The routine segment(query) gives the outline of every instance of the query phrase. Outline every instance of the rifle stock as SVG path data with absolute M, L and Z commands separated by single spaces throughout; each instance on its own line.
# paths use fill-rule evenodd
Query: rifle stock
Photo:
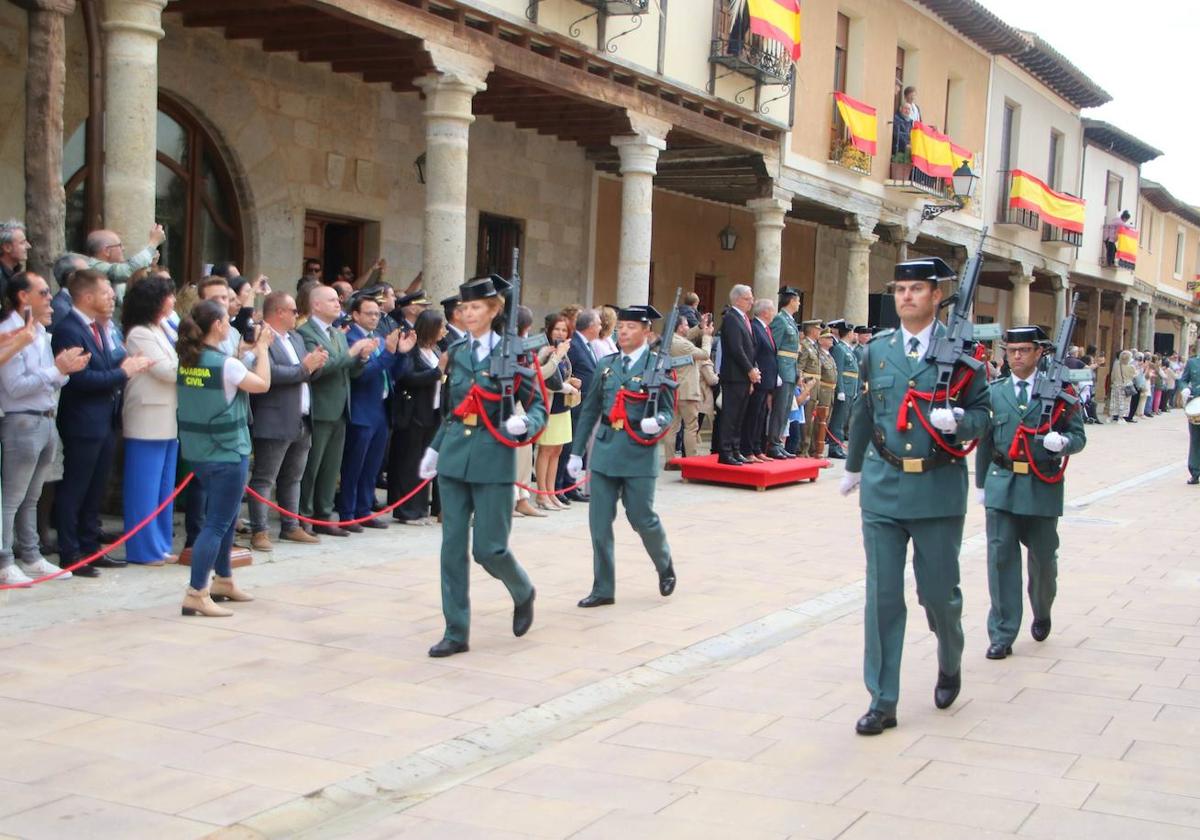
M 1066 386 L 1071 379 L 1070 370 L 1065 364 L 1069 350 L 1069 343 L 1074 333 L 1077 322 L 1076 309 L 1080 295 L 1076 292 L 1073 296 L 1068 312 L 1059 326 L 1055 339 L 1055 350 L 1044 371 L 1037 377 L 1032 397 L 1040 401 L 1041 411 L 1038 427 L 1049 429 L 1056 404 L 1060 400 L 1070 405 L 1076 404 L 1079 400 L 1067 390 Z M 1045 436 L 1039 433 L 1034 439 L 1039 441 Z
M 517 323 L 517 310 L 520 304 L 521 280 L 518 269 L 519 257 L 519 248 L 514 248 L 511 267 L 509 296 L 506 305 L 505 324 L 500 343 L 491 358 L 489 371 L 500 387 L 500 418 L 501 422 L 514 415 L 516 400 L 516 378 L 521 375 L 531 379 L 536 375 L 533 370 L 520 364 L 520 358 L 527 350 L 525 342 L 518 334 Z
M 971 313 L 983 263 L 983 247 L 987 234 L 986 226 L 982 231 L 979 247 L 969 260 L 962 274 L 958 290 L 948 303 L 951 307 L 944 335 L 936 337 L 930 342 L 925 359 L 938 367 L 938 379 L 935 392 L 940 391 L 945 394 L 945 407 L 950 408 L 950 386 L 956 365 L 963 363 L 975 371 L 982 369 L 982 363 L 974 357 L 975 341 Z
M 661 390 L 664 386 L 673 391 L 678 388 L 678 382 L 668 374 L 673 368 L 670 352 L 670 344 L 672 343 L 679 317 L 679 303 L 683 288 L 677 287 L 673 305 L 665 320 L 661 339 L 654 366 L 644 379 L 644 383 L 648 396 L 645 413 L 645 417 L 657 417 L 660 403 Z

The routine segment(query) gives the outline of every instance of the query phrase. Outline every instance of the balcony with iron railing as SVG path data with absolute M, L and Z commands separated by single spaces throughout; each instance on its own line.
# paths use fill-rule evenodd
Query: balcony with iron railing
M 1083 237 L 1082 232 L 1070 231 L 1048 223 L 1042 224 L 1042 242 L 1056 243 L 1077 248 L 1081 246 Z
M 1010 198 L 1012 179 L 1011 171 L 1000 171 L 1001 180 L 1000 202 L 997 215 L 996 224 L 1018 226 L 1034 231 L 1041 231 L 1042 224 L 1040 215 L 1035 211 L 1022 208 L 1010 207 Z
M 789 96 L 795 77 L 795 67 L 788 49 L 781 43 L 750 33 L 748 11 L 744 5 L 739 14 L 734 15 L 725 0 L 716 0 L 713 18 L 713 29 L 709 61 L 712 66 L 708 88 L 708 93 L 715 93 L 717 81 L 736 73 L 751 78 L 753 83 L 735 94 L 734 102 L 744 105 L 747 93 L 755 90 L 755 108 L 761 110 L 767 103 Z M 782 93 L 762 103 L 760 93 L 762 86 L 783 86 Z M 718 74 L 717 67 L 725 68 L 725 73 Z
M 832 123 L 829 162 L 862 175 L 871 175 L 873 157 L 855 146 L 852 135 L 838 108 L 836 93 L 832 100 Z
M 923 172 L 912 163 L 911 152 L 904 150 L 893 153 L 889 167 L 889 177 L 884 183 L 885 187 L 912 194 L 929 195 L 940 197 L 947 197 L 951 191 L 946 178 L 929 175 Z

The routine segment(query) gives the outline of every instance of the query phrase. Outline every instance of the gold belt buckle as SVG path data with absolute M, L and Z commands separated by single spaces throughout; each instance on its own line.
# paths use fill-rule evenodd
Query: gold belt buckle
M 1013 472 L 1016 474 L 1020 474 L 1024 475 L 1029 473 L 1029 463 L 1024 461 L 1013 461 Z
M 923 459 L 917 458 L 904 458 L 902 461 L 903 472 L 908 473 L 923 473 Z
M 476 426 L 479 419 L 477 413 L 468 413 L 463 418 L 463 424 L 467 426 Z
M 624 429 L 625 425 L 624 419 L 617 419 L 611 423 L 613 429 L 619 431 Z

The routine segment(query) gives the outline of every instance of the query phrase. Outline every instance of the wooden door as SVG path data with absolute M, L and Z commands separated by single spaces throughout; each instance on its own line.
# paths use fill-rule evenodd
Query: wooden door
M 695 274 L 692 291 L 699 297 L 698 309 L 703 313 L 714 313 L 714 307 L 716 276 L 707 274 Z

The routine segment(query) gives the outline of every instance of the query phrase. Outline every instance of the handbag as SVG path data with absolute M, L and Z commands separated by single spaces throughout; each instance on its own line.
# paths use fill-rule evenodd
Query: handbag
M 1131 397 L 1137 392 L 1137 390 L 1133 382 L 1124 384 L 1122 391 L 1124 396 Z

